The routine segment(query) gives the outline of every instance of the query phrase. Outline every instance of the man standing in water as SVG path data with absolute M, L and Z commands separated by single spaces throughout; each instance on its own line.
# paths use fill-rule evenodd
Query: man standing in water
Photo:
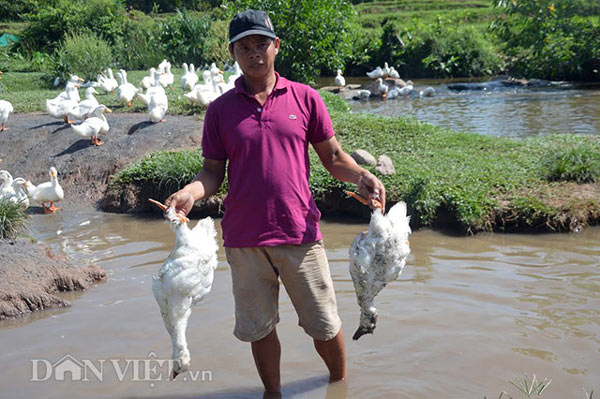
M 385 203 L 385 188 L 373 174 L 359 166 L 341 147 L 336 139 L 328 112 L 319 94 L 308 86 L 285 79 L 274 70 L 274 61 L 280 47 L 280 39 L 275 35 L 270 19 L 264 11 L 248 10 L 237 14 L 232 20 L 229 29 L 229 51 L 241 68 L 244 75 L 236 80 L 235 87 L 210 104 L 205 117 L 202 141 L 204 165 L 192 182 L 166 199 L 166 205 L 187 215 L 196 201 L 214 195 L 222 183 L 227 169 L 229 185 L 222 226 L 227 259 L 231 267 L 236 319 L 234 334 L 239 340 L 250 342 L 255 363 L 266 393 L 280 393 L 280 344 L 277 336 L 279 277 L 285 287 L 298 314 L 299 324 L 314 341 L 314 346 L 329 370 L 331 382 L 344 379 L 346 375 L 344 340 L 332 281 L 319 227 L 320 214 L 309 189 L 309 143 L 313 146 L 325 168 L 337 179 L 357 184 L 359 192 L 375 206 L 375 198 Z

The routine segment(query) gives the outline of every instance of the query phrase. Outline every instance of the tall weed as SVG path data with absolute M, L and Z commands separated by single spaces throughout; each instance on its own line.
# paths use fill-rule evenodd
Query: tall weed
M 56 58 L 55 73 L 63 78 L 67 78 L 69 74 L 75 74 L 85 79 L 90 80 L 94 79 L 100 72 L 108 67 L 112 64 L 112 50 L 110 46 L 106 41 L 92 33 L 81 33 L 67 36 L 56 52 Z

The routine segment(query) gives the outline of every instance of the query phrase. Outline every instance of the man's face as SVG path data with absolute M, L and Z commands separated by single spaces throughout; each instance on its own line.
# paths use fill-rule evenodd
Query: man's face
M 279 38 L 273 39 L 260 35 L 250 35 L 239 40 L 229 46 L 229 49 L 232 56 L 239 64 L 244 74 L 250 77 L 261 77 L 271 72 L 274 68 L 274 63 L 275 57 L 278 52 L 280 43 Z

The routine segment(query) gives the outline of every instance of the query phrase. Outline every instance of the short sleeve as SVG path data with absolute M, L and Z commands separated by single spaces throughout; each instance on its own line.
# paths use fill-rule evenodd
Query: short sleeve
M 227 155 L 223 143 L 219 127 L 219 122 L 212 104 L 208 108 L 205 115 L 202 139 L 202 154 L 204 158 L 219 160 L 227 160 Z
M 335 135 L 330 116 L 326 106 L 323 100 L 317 91 L 311 88 L 308 94 L 308 101 L 310 108 L 310 116 L 308 138 L 311 143 L 317 143 L 326 140 Z

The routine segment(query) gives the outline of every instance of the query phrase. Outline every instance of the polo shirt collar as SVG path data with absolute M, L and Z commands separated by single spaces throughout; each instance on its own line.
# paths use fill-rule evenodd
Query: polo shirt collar
M 290 84 L 290 81 L 283 77 L 281 77 L 279 73 L 275 71 L 276 78 L 277 78 L 275 86 L 273 92 L 276 92 L 282 90 L 286 90 Z M 235 91 L 240 94 L 245 94 L 249 96 L 252 96 L 246 89 L 243 83 L 244 81 L 244 77 L 243 74 L 240 78 L 236 79 L 235 84 L 234 82 L 235 87 Z

